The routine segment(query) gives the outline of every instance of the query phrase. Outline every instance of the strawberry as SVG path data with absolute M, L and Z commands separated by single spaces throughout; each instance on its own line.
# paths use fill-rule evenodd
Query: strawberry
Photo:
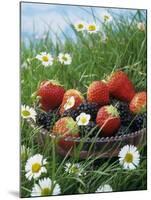
M 80 104 L 84 102 L 84 98 L 82 94 L 78 90 L 74 89 L 70 89 L 66 91 L 63 97 L 63 99 L 60 109 L 60 114 L 63 114 L 65 110 L 70 109 L 68 108 L 75 109 L 80 105 Z M 70 106 L 67 106 L 67 104 L 70 104 Z M 69 101 L 71 101 L 71 105 L 70 103 Z
M 64 149 L 64 150 L 68 150 L 74 146 L 75 144 L 75 142 L 71 141 L 65 141 L 66 138 L 69 137 L 72 139 L 73 137 L 75 138 L 79 137 L 79 129 L 77 123 L 70 117 L 64 117 L 60 119 L 55 123 L 55 124 L 53 128 L 53 135 L 58 136 L 58 145 Z
M 127 74 L 122 71 L 118 71 L 113 73 L 112 73 L 110 77 L 108 79 L 107 83 L 109 90 L 110 94 L 114 97 L 118 99 L 123 101 L 130 102 L 132 98 L 133 98 L 135 94 L 135 90 L 133 85 L 131 81 L 129 79 L 127 75 Z
M 87 93 L 87 100 L 90 102 L 98 103 L 100 105 L 105 105 L 109 103 L 109 91 L 107 85 L 102 81 L 95 81 L 91 83 L 88 88 Z
M 141 113 L 145 111 L 146 111 L 147 97 L 147 95 L 145 91 L 140 92 L 136 93 L 132 100 L 131 101 L 129 107 L 131 112 L 136 114 Z
M 100 108 L 97 114 L 96 122 L 101 129 L 101 135 L 106 137 L 107 136 L 111 136 L 119 129 L 121 122 L 119 114 L 116 108 L 111 105 L 107 106 L 104 106 Z
M 39 89 L 38 87 L 37 96 L 41 97 L 40 98 L 40 103 L 43 110 L 48 111 L 56 108 L 59 107 L 62 101 L 64 93 L 65 93 L 65 89 L 57 82 L 53 80 L 48 80 L 41 82 Z

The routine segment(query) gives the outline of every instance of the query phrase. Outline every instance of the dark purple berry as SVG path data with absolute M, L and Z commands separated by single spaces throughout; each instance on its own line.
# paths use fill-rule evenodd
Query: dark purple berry
M 96 118 L 96 117 L 99 107 L 97 103 L 83 102 L 85 103 L 82 103 L 78 106 L 76 110 L 79 114 L 83 112 L 87 114 L 90 114 L 91 116 L 91 120 L 95 120 Z
M 120 115 L 121 123 L 123 126 L 127 126 L 129 125 L 131 121 L 133 116 L 132 115 L 129 109 L 129 104 L 125 102 L 114 100 L 116 99 L 112 99 L 111 102 L 112 105 L 116 107 Z
M 44 128 L 45 129 L 49 130 L 48 131 L 52 129 L 52 128 L 55 123 L 59 118 L 60 117 L 57 111 L 57 110 L 47 112 L 41 111 L 43 110 L 38 110 L 37 112 L 36 121 L 37 125 L 38 125 Z
M 99 135 L 98 131 L 99 133 L 99 128 L 96 124 L 96 123 L 91 121 L 87 124 L 89 125 L 81 126 L 79 126 L 80 132 L 80 136 L 83 137 L 87 136 L 90 137 L 95 137 L 98 133 Z
M 122 135 L 129 134 L 131 131 L 128 126 L 124 126 L 122 125 L 118 130 L 116 134 L 116 135 L 121 136 Z
M 146 113 L 142 113 L 144 114 L 139 114 L 135 116 L 134 117 L 132 120 L 130 128 L 131 128 L 132 132 L 138 131 L 142 129 L 142 128 L 146 128 L 146 125 L 147 117 Z

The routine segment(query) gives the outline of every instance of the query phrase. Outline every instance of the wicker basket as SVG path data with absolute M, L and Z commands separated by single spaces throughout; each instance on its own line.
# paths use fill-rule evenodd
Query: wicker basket
M 86 158 L 89 156 L 97 156 L 101 158 L 114 157 L 118 156 L 118 154 L 120 150 L 124 145 L 129 144 L 134 145 L 137 147 L 141 147 L 145 145 L 146 143 L 146 128 L 143 129 L 132 133 L 131 133 L 119 136 L 106 137 L 98 138 L 88 138 L 84 139 L 78 138 L 73 138 L 69 137 L 63 140 L 66 141 L 70 141 L 75 143 L 75 145 L 73 149 L 67 150 L 62 148 L 61 146 L 57 145 L 57 151 L 60 155 L 65 156 L 68 154 L 70 156 L 77 156 L 82 159 Z M 40 145 L 44 145 L 47 138 L 46 136 L 51 135 L 48 131 L 42 128 L 39 128 L 39 133 L 38 142 Z M 31 120 L 28 120 L 29 125 L 34 128 L 38 128 L 36 124 Z M 82 143 L 82 146 L 78 152 L 74 149 L 79 147 Z M 51 137 L 54 139 L 54 136 Z

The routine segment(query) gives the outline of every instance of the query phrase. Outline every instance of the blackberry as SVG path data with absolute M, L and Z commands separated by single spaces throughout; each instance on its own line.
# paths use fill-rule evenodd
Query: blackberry
M 119 136 L 127 134 L 131 132 L 130 130 L 127 126 L 123 126 L 123 124 L 118 130 L 116 134 L 117 135 Z
M 73 118 L 75 120 L 77 119 L 75 118 L 79 115 L 81 114 L 79 113 L 85 112 L 83 113 L 90 114 L 91 116 L 91 120 L 95 120 L 96 118 L 97 113 L 98 109 L 99 109 L 98 104 L 94 103 L 84 102 L 85 103 L 81 103 L 75 110 L 70 109 L 65 111 L 62 116 L 63 117 L 69 116 Z
M 69 110 L 64 111 L 64 113 L 60 116 L 65 117 L 71 116 L 71 109 L 67 109 Z
M 132 115 L 129 109 L 129 104 L 125 102 L 119 101 L 113 99 L 112 102 L 111 100 L 112 105 L 116 107 L 118 111 L 120 116 L 121 122 L 122 125 L 127 126 L 129 125 L 132 119 Z
M 131 126 L 130 127 L 133 132 L 140 130 L 145 127 L 146 127 L 146 121 L 147 121 L 146 117 L 147 117 L 146 113 L 142 113 L 144 114 L 139 114 L 135 116 L 134 117 L 132 120 Z
M 91 137 L 95 137 L 99 130 L 99 126 L 98 128 L 96 124 L 97 123 L 90 121 L 88 125 L 84 126 L 79 126 L 80 132 L 80 136 L 83 137 L 87 136 L 91 138 Z
M 117 99 L 113 98 L 110 99 L 110 105 L 111 103 L 114 107 L 118 101 Z
M 76 119 L 76 118 L 79 114 L 80 113 L 76 111 L 78 110 L 67 109 L 69 110 L 67 110 L 63 113 L 62 117 L 72 117 L 75 121 Z
M 95 120 L 96 118 L 96 117 L 99 107 L 97 103 L 83 102 L 85 103 L 82 103 L 78 106 L 76 110 L 78 114 L 82 113 L 83 112 L 87 114 L 90 114 L 91 116 L 91 120 Z
M 41 126 L 45 129 L 49 131 L 50 130 L 51 130 L 56 121 L 59 119 L 59 115 L 57 111 L 56 110 L 47 112 L 47 113 L 43 111 L 39 110 L 37 113 L 36 119 L 36 123 L 40 126 Z

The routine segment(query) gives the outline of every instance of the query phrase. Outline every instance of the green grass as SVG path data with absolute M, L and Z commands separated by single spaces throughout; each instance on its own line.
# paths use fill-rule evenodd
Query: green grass
M 137 29 L 137 22 L 141 21 L 145 19 L 143 12 L 138 11 L 135 16 L 132 16 L 131 20 L 121 17 L 117 18 L 110 24 L 102 24 L 101 29 L 107 35 L 108 39 L 106 43 L 102 43 L 101 38 L 102 36 L 100 32 L 96 34 L 87 34 L 77 33 L 68 19 L 67 20 L 76 35 L 76 41 L 72 40 L 69 36 L 64 33 L 65 40 L 64 44 L 59 37 L 55 44 L 51 39 L 50 34 L 52 30 L 47 33 L 46 39 L 38 41 L 31 40 L 29 46 L 27 46 L 21 41 L 21 65 L 25 65 L 27 67 L 21 67 L 21 100 L 22 104 L 33 106 L 34 102 L 32 96 L 32 94 L 36 91 L 38 83 L 46 79 L 57 79 L 66 89 L 75 88 L 81 91 L 86 98 L 86 91 L 89 84 L 94 80 L 102 80 L 114 70 L 120 69 L 126 72 L 135 85 L 137 91 L 146 90 L 146 80 L 147 76 L 146 72 L 147 68 L 146 48 L 146 32 L 143 32 Z M 62 158 L 55 150 L 54 143 L 48 137 L 44 146 L 39 145 L 37 142 L 37 138 L 39 134 L 38 130 L 32 129 L 26 121 L 27 120 L 22 120 L 21 125 L 21 144 L 31 148 L 31 154 L 33 155 L 39 153 L 43 155 L 48 160 L 47 169 L 47 174 L 40 177 L 49 177 L 57 181 L 61 185 L 61 194 L 93 193 L 101 185 L 106 183 L 111 185 L 114 191 L 144 190 L 147 186 L 146 178 L 147 174 L 146 147 L 140 149 L 141 159 L 140 166 L 135 170 L 129 171 L 123 170 L 119 164 L 118 158 L 107 159 L 89 158 L 85 160 L 80 160 L 77 158 Z M 53 65 L 47 68 L 43 67 L 39 61 L 35 59 L 35 56 L 43 51 L 50 52 L 55 58 L 61 52 L 69 52 L 72 56 L 72 64 L 68 66 L 62 66 L 59 62 L 55 61 Z M 28 181 L 25 177 L 25 171 L 24 167 L 27 159 L 21 160 L 21 197 L 29 197 L 34 181 Z M 80 162 L 85 170 L 86 176 L 78 177 L 65 173 L 64 168 L 66 161 L 70 161 L 71 163 Z

